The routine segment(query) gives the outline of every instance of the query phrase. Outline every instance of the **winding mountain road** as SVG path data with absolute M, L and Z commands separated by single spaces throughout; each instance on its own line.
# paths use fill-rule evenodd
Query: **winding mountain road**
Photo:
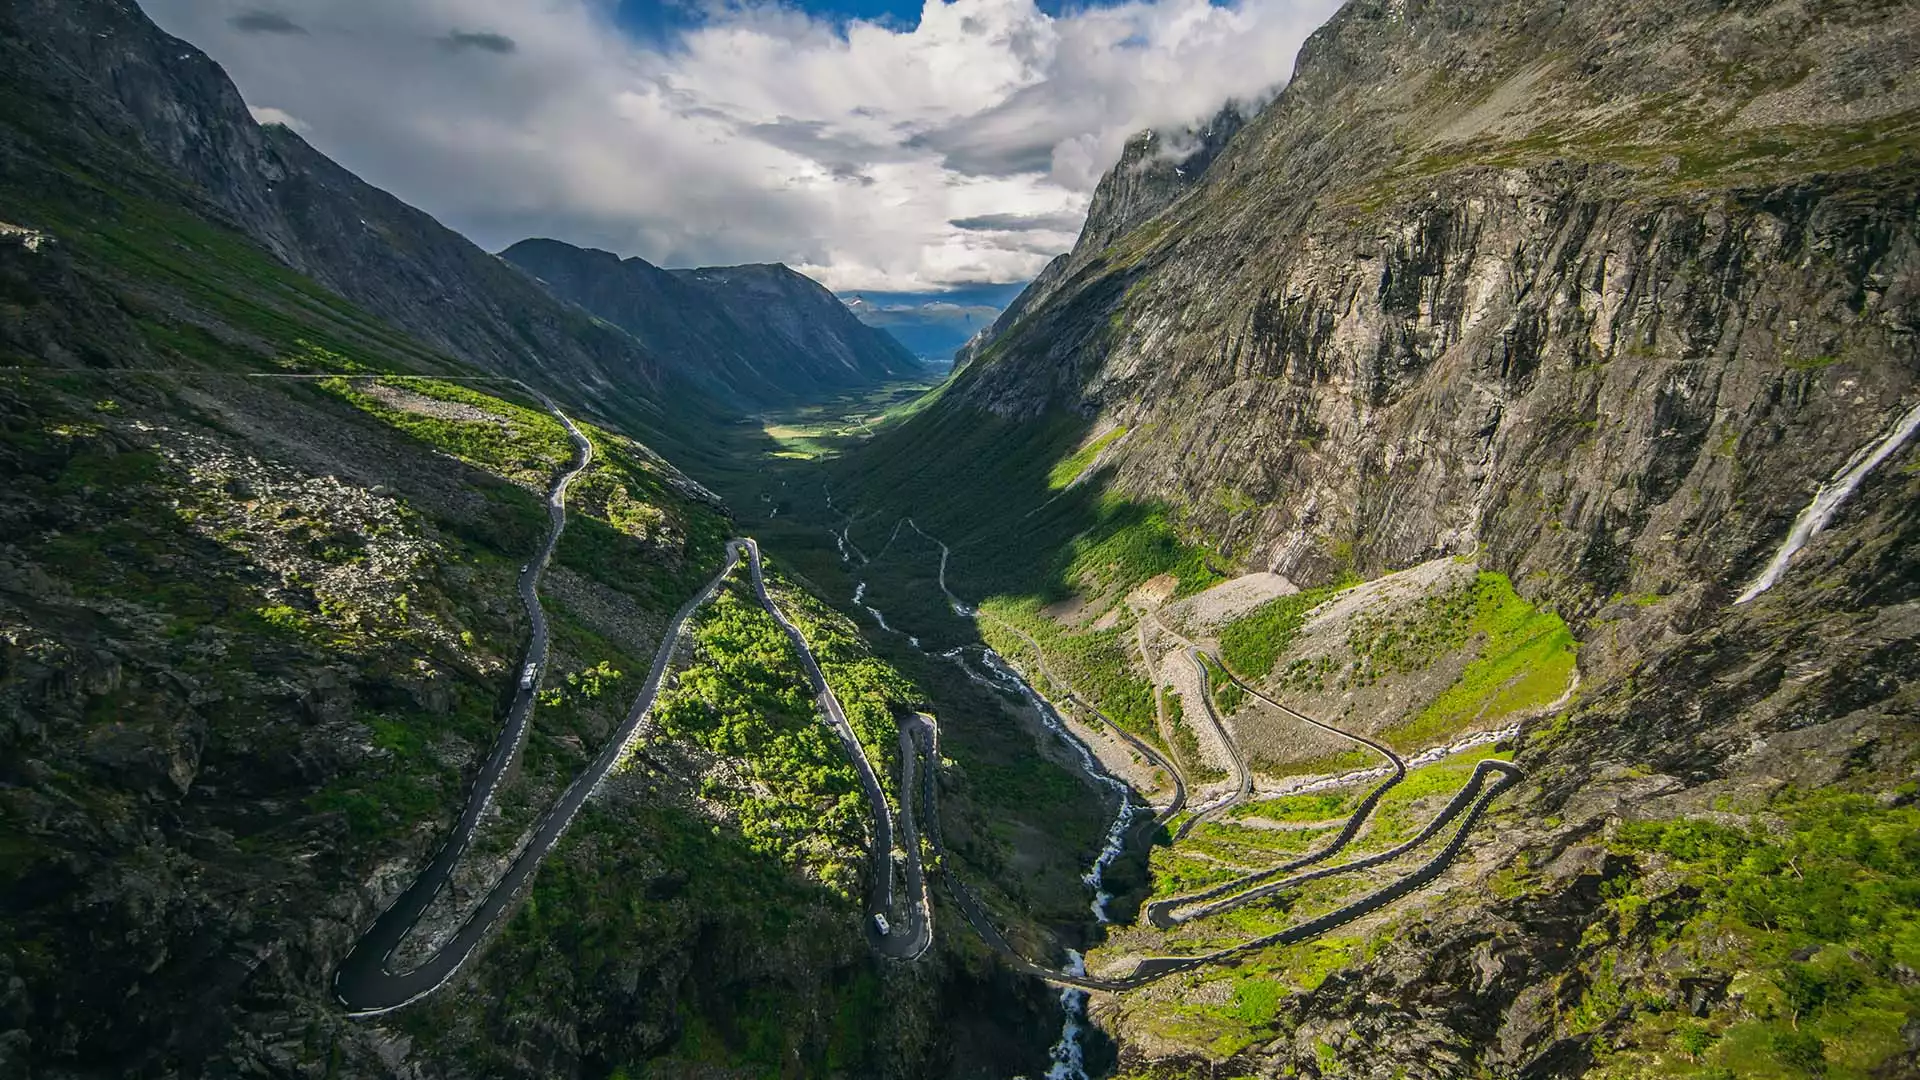
M 1156 826 L 1163 825 L 1184 808 L 1187 798 L 1186 784 L 1182 772 L 1170 758 L 1108 716 L 1089 700 L 1075 692 L 1070 684 L 1052 671 L 1037 640 L 1021 628 L 961 600 L 946 585 L 946 571 L 951 552 L 945 543 L 925 532 L 910 517 L 901 519 L 903 523 L 941 550 L 938 583 L 954 613 L 963 617 L 991 621 L 1024 641 L 1033 652 L 1037 666 L 1044 678 L 1057 687 L 1068 702 L 1095 718 L 1142 757 L 1167 774 L 1175 789 L 1170 801 L 1157 811 L 1151 822 Z
M 1453 835 L 1438 852 L 1414 870 L 1336 909 L 1277 932 L 1200 955 L 1145 957 L 1124 977 L 1101 977 L 1044 967 L 1022 956 L 998 929 L 984 905 L 950 869 L 936 827 L 928 836 L 943 868 L 942 879 L 960 911 L 979 936 L 1016 969 L 1056 985 L 1112 992 L 1134 989 L 1183 971 L 1223 962 L 1245 952 L 1307 941 L 1375 912 L 1435 881 L 1457 860 L 1473 827 L 1494 800 L 1525 778 L 1519 767 L 1498 759 L 1480 760 L 1469 780 L 1419 833 L 1393 848 L 1349 862 L 1306 870 L 1337 855 L 1356 837 L 1387 792 L 1406 777 L 1406 763 L 1386 744 L 1323 722 L 1280 703 L 1238 677 L 1221 660 L 1165 627 L 1147 610 L 1160 630 L 1182 642 L 1198 673 L 1210 720 L 1234 764 L 1238 782 L 1232 796 L 1189 820 L 1174 839 L 1183 838 L 1193 821 L 1251 796 L 1251 774 L 1240 751 L 1214 713 L 1207 661 L 1211 661 L 1239 688 L 1289 716 L 1377 752 L 1388 760 L 1392 773 L 1364 797 L 1332 840 L 1307 854 L 1191 894 L 1149 903 L 1142 915 L 1162 930 L 1200 918 L 1216 916 L 1317 880 L 1379 868 L 1414 851 L 1452 827 Z M 1020 628 L 995 620 L 1033 648 L 1041 675 L 1065 692 L 1069 701 L 1090 712 L 1174 776 L 1181 801 L 1185 790 L 1176 767 L 1120 727 L 1050 671 L 1038 642 Z M 991 618 L 958 598 L 945 583 L 951 549 L 906 518 L 906 523 L 941 549 L 939 585 L 956 614 Z M 1151 659 L 1143 633 L 1140 649 L 1152 675 Z M 1162 822 L 1177 812 L 1177 805 L 1163 812 Z
M 1221 663 L 1221 671 L 1243 691 L 1298 720 L 1375 751 L 1387 759 L 1393 772 L 1363 798 L 1330 843 L 1294 859 L 1194 893 L 1160 900 L 1147 905 L 1144 915 L 1156 926 L 1165 929 L 1204 915 L 1215 915 L 1286 887 L 1283 882 L 1255 895 L 1251 894 L 1205 907 L 1192 914 L 1181 914 L 1181 909 L 1256 886 L 1268 879 L 1319 863 L 1339 853 L 1353 840 L 1387 792 L 1406 778 L 1405 761 L 1389 747 L 1366 736 L 1330 725 L 1287 707 L 1248 684 Z M 1200 652 L 1196 645 L 1189 645 L 1189 654 L 1197 658 Z M 1450 816 L 1444 813 L 1435 823 L 1442 823 Z M 1401 854 L 1418 843 L 1401 848 Z
M 1234 790 L 1225 797 L 1196 810 L 1180 826 L 1175 834 L 1175 840 L 1184 839 L 1196 825 L 1250 798 L 1253 790 L 1253 778 L 1240 747 L 1227 731 L 1221 718 L 1212 687 L 1210 674 L 1198 646 L 1188 643 L 1185 654 L 1192 663 L 1199 681 L 1202 712 L 1227 756 L 1235 784 Z
M 770 595 L 757 542 L 745 537 L 727 541 L 725 566 L 667 624 L 648 675 L 621 728 L 537 823 L 530 839 L 458 929 L 427 960 L 404 972 L 390 969 L 391 956 L 449 881 L 501 781 L 522 750 L 550 639 L 537 588 L 564 532 L 566 488 L 592 463 L 593 444 L 547 396 L 521 384 L 562 422 L 577 449 L 578 461 L 557 478 L 547 498 L 551 529 L 517 583 L 532 628 L 526 656 L 515 677 L 531 669 L 532 686 L 517 689 L 499 739 L 450 835 L 436 856 L 362 935 L 334 975 L 335 995 L 351 1016 L 377 1015 L 404 1006 L 442 987 L 477 953 L 585 804 L 629 748 L 653 705 L 687 623 L 746 558 L 756 599 L 779 624 L 802 661 L 818 705 L 853 765 L 871 813 L 869 916 L 885 914 L 898 931 L 883 933 L 871 917 L 863 926 L 870 946 L 889 958 L 911 961 L 925 955 L 934 937 L 929 878 L 921 856 L 923 824 L 927 846 L 945 864 L 937 810 L 938 728 L 928 716 L 900 716 L 899 859 L 896 867 L 895 818 L 877 774 L 803 634 Z M 1197 956 L 1147 957 L 1125 978 L 1103 978 L 1045 968 L 1022 957 L 999 932 L 982 904 L 949 869 L 938 874 L 969 924 L 1016 968 L 1056 984 L 1108 991 L 1126 990 L 1253 949 L 1307 940 L 1377 910 L 1434 880 L 1458 857 L 1470 829 L 1492 800 L 1523 776 L 1505 761 L 1485 760 L 1442 812 L 1417 835 L 1392 849 L 1355 861 L 1298 873 L 1337 854 L 1354 838 L 1385 792 L 1405 776 L 1405 764 L 1383 744 L 1312 719 L 1273 700 L 1220 667 L 1243 690 L 1296 718 L 1381 752 L 1395 772 L 1361 801 L 1336 839 L 1312 853 L 1193 894 L 1157 901 L 1144 914 L 1163 928 L 1225 912 L 1317 879 L 1379 867 L 1431 841 L 1458 820 L 1454 835 L 1438 854 L 1410 874 L 1320 917 L 1262 938 Z M 1171 759 L 1114 721 L 1050 670 L 1038 641 L 1019 627 L 994 619 L 1032 647 L 1041 674 L 1139 754 L 1172 777 L 1174 797 L 1153 819 L 1164 825 L 1187 801 L 1184 777 Z M 1187 641 L 1187 657 L 1197 668 L 1208 703 L 1208 717 L 1233 761 L 1238 782 L 1233 796 L 1207 811 L 1216 812 L 1251 795 L 1251 772 L 1212 708 L 1206 661 L 1199 647 Z M 989 618 L 951 593 L 944 578 L 951 550 L 928 535 L 941 548 L 940 587 L 958 615 Z
M 443 988 L 484 945 L 499 920 L 514 909 L 523 890 L 583 807 L 631 747 L 655 701 L 689 619 L 712 598 L 745 555 L 757 599 L 782 628 L 798 653 L 820 706 L 854 766 L 872 813 L 873 885 L 869 911 L 903 923 L 906 933 L 881 934 L 870 917 L 864 931 L 875 950 L 894 959 L 913 960 L 925 955 L 933 936 L 931 902 L 911 797 L 918 772 L 927 821 L 938 836 L 933 797 L 938 758 L 937 731 L 927 722 L 931 767 L 913 749 L 922 737 L 902 731 L 901 834 L 906 844 L 899 872 L 907 885 L 905 919 L 895 907 L 892 819 L 882 786 L 807 641 L 767 592 L 758 545 L 750 536 L 728 540 L 723 567 L 679 609 L 665 627 L 647 677 L 619 729 L 539 820 L 523 848 L 448 940 L 422 962 L 401 972 L 391 969 L 392 956 L 447 885 L 500 786 L 523 749 L 550 648 L 550 634 L 538 589 L 566 528 L 566 491 L 593 461 L 594 444 L 548 394 L 511 377 L 346 372 L 237 372 L 241 378 L 290 381 L 366 378 L 512 384 L 540 402 L 568 432 L 577 460 L 556 477 L 546 496 L 550 530 L 517 579 L 517 591 L 530 621 L 529 643 L 521 664 L 512 669 L 514 692 L 501 732 L 445 842 L 409 886 L 382 910 L 333 973 L 335 999 L 350 1016 L 374 1016 L 398 1009 Z M 202 375 L 210 373 L 181 369 L 118 369 L 97 374 Z
M 530 641 L 522 666 L 513 670 L 516 681 L 531 669 L 532 686 L 518 686 L 502 732 L 445 844 L 405 891 L 393 900 L 359 939 L 334 974 L 334 994 L 350 1016 L 372 1016 L 398 1009 L 443 987 L 482 946 L 501 917 L 514 909 L 521 893 L 581 809 L 630 747 L 656 699 L 687 622 L 712 598 L 745 555 L 756 598 L 781 627 L 798 653 L 820 706 L 854 766 L 872 813 L 872 895 L 869 912 L 894 916 L 892 820 L 884 790 L 807 641 L 767 591 L 759 549 L 752 537 L 728 540 L 725 565 L 681 607 L 664 629 L 647 678 L 620 728 L 540 819 L 527 843 L 451 937 L 425 961 L 403 972 L 391 969 L 391 957 L 449 881 L 500 784 L 523 747 L 549 648 L 549 632 L 537 589 L 565 528 L 565 491 L 592 461 L 592 441 L 544 394 L 520 384 L 558 418 L 575 444 L 579 460 L 556 480 L 547 497 L 550 529 L 540 550 L 519 577 L 518 591 L 530 619 Z M 911 895 L 905 935 L 881 935 L 870 918 L 864 929 L 871 944 L 885 955 L 908 959 L 923 955 L 932 939 L 931 911 L 910 807 L 903 807 L 903 829 L 910 843 L 904 871 Z M 913 755 L 904 755 L 902 792 L 912 790 Z
M 530 642 L 521 667 L 514 668 L 515 695 L 493 752 L 478 775 L 471 796 L 438 854 L 362 935 L 334 975 L 336 998 L 353 1015 L 373 1015 L 400 1007 L 444 985 L 479 945 L 496 919 L 571 819 L 571 810 L 556 823 L 553 810 L 543 820 L 533 840 L 452 938 L 425 962 L 404 973 L 392 973 L 386 965 L 391 954 L 446 885 L 502 780 L 522 749 L 549 648 L 549 632 L 538 594 L 538 587 L 565 528 L 565 491 L 592 461 L 593 443 L 545 395 L 526 387 L 566 426 L 579 460 L 557 478 L 546 498 L 550 527 L 541 549 L 520 574 L 516 587 L 530 619 Z M 534 675 L 530 685 L 517 685 L 527 671 Z M 662 652 L 670 650 L 671 636 L 663 641 Z M 656 661 L 656 671 L 664 668 L 664 661 Z
M 893 854 L 895 847 L 893 819 L 883 787 L 845 713 L 803 635 L 773 600 L 765 585 L 758 543 L 749 538 L 732 542 L 743 546 L 748 556 L 752 584 L 758 600 L 782 628 L 801 659 L 821 710 L 825 713 L 857 775 L 870 806 L 872 838 L 869 914 L 884 914 L 891 924 L 896 918 Z M 881 934 L 870 917 L 866 922 L 867 938 L 875 949 L 891 957 L 905 959 L 923 954 L 931 937 L 931 913 L 926 899 L 918 840 L 911 817 L 912 766 L 903 755 L 901 795 L 902 829 L 909 843 L 902 856 L 910 906 L 906 934 Z

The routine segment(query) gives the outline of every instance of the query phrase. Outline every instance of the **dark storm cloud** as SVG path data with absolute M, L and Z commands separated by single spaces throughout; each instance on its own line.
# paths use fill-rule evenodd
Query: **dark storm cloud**
M 306 35 L 307 30 L 282 13 L 264 10 L 251 10 L 230 18 L 228 22 L 235 29 L 246 34 Z
M 439 39 L 442 47 L 451 52 L 477 50 L 500 55 L 512 54 L 517 48 L 516 42 L 510 37 L 492 32 L 473 32 L 456 30 Z
M 1083 223 L 1081 215 L 1066 213 L 991 213 L 949 220 L 949 224 L 956 228 L 969 231 L 996 232 L 1023 232 L 1032 231 L 1077 232 Z
M 905 143 L 908 148 L 938 152 L 946 169 L 969 176 L 1005 177 L 1047 173 L 1051 168 L 1054 142 L 1044 135 L 1007 141 L 990 138 L 978 138 L 963 125 L 915 135 Z
M 947 169 L 970 176 L 1005 177 L 1051 171 L 1055 146 L 1063 139 L 1086 129 L 1071 115 L 1073 102 L 1056 101 L 1057 89 L 1044 84 L 1017 91 L 999 104 L 940 127 L 915 133 L 905 141 L 907 146 L 939 153 Z

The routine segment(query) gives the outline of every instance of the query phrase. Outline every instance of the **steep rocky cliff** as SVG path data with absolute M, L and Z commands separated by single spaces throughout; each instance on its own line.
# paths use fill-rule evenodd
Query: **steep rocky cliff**
M 1313 580 L 1342 567 L 1383 568 L 1482 544 L 1539 594 L 1588 612 L 1616 593 L 1679 594 L 1682 608 L 1717 602 L 1765 557 L 1810 490 L 1887 423 L 1920 376 L 1913 345 L 1919 83 L 1911 75 L 1917 33 L 1910 7 L 1861 4 L 1638 7 L 1354 3 L 1307 43 L 1293 84 L 1230 145 L 1193 190 L 1139 228 L 1087 255 L 1044 304 L 1027 306 L 951 389 L 948 402 L 1016 417 L 1063 409 L 1106 416 L 1135 432 L 1111 457 L 1115 490 L 1170 502 L 1237 561 Z
M 866 326 L 825 288 L 782 265 L 666 271 L 635 257 L 622 260 L 609 252 L 581 249 L 552 239 L 521 240 L 499 256 L 541 282 L 554 294 L 627 331 L 654 352 L 726 398 L 761 405 L 825 395 L 919 373 L 920 363 L 885 331 Z
M 1188 592 L 1235 568 L 1329 586 L 1456 555 L 1508 576 L 1522 596 L 1563 616 L 1579 643 L 1580 694 L 1521 727 L 1515 759 L 1531 778 L 1496 816 L 1492 843 L 1425 896 L 1338 941 L 1095 1003 L 1121 1047 L 1124 1075 L 1609 1076 L 1907 1076 L 1920 1043 L 1911 924 L 1914 735 L 1914 439 L 1900 440 L 1772 590 L 1736 605 L 1821 486 L 1860 461 L 1920 403 L 1920 13 L 1911 3 L 1436 3 L 1354 0 L 1305 45 L 1292 83 L 1236 135 L 1193 185 L 1061 258 L 981 341 L 941 398 L 848 468 L 837 499 L 916 507 L 939 526 L 991 505 L 972 477 L 991 478 L 1006 514 L 964 542 L 1047 570 L 978 581 L 1114 612 L 1147 571 Z M 1060 657 L 1087 657 L 1100 640 L 1060 616 Z M 1049 453 L 1059 463 L 1036 474 L 1001 461 L 999 445 Z
M 1116 165 L 1105 174 L 1093 193 L 1081 235 L 1071 251 L 1055 258 L 992 324 L 970 341 L 959 357 L 961 364 L 969 361 L 1014 326 L 1028 309 L 1042 305 L 1056 289 L 1113 241 L 1156 215 L 1196 185 L 1246 122 L 1242 106 L 1230 101 L 1203 125 L 1162 131 L 1149 129 L 1128 140 Z

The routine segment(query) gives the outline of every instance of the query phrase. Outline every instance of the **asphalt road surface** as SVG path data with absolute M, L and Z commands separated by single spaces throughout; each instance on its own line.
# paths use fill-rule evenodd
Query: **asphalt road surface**
M 1496 759 L 1481 760 L 1467 783 L 1420 833 L 1393 848 L 1361 859 L 1296 873 L 1334 857 L 1352 841 L 1388 790 L 1405 779 L 1405 763 L 1390 747 L 1360 734 L 1329 725 L 1282 704 L 1246 683 L 1196 644 L 1168 630 L 1156 620 L 1156 626 L 1182 642 L 1201 679 L 1210 721 L 1229 755 L 1238 781 L 1233 796 L 1206 811 L 1215 812 L 1251 796 L 1251 774 L 1239 749 L 1215 715 L 1205 661 L 1210 660 L 1243 691 L 1301 721 L 1374 750 L 1386 758 L 1394 771 L 1363 799 L 1331 842 L 1305 855 L 1199 892 L 1149 904 L 1142 914 L 1160 928 L 1220 914 L 1319 879 L 1377 868 L 1420 848 L 1451 827 L 1453 835 L 1435 855 L 1409 873 L 1328 913 L 1277 932 L 1204 954 L 1143 958 L 1129 976 L 1103 978 L 1042 967 L 1023 956 L 1010 944 L 986 908 L 959 877 L 952 873 L 936 826 L 929 830 L 929 841 L 942 867 L 940 876 L 955 904 L 982 940 L 1018 970 L 1057 985 L 1113 992 L 1131 990 L 1182 971 L 1227 961 L 1247 951 L 1305 942 L 1366 916 L 1432 883 L 1458 859 L 1472 829 L 1494 799 L 1525 778 L 1519 767 Z M 1041 675 L 1063 690 L 1069 700 L 1095 716 L 1176 779 L 1176 801 L 1157 820 L 1169 819 L 1184 800 L 1185 788 L 1173 763 L 1117 725 L 1050 672 L 1037 641 L 1017 627 L 1001 623 L 1033 648 Z M 951 550 L 906 518 L 906 523 L 941 548 L 940 587 L 956 614 L 977 615 L 978 609 L 961 601 L 944 580 Z M 1152 665 L 1142 637 L 1142 658 Z M 929 795 L 927 815 L 934 814 Z
M 529 388 L 565 425 L 578 453 L 578 462 L 557 478 L 547 497 L 550 526 L 545 542 L 518 579 L 518 592 L 529 615 L 532 637 L 522 663 L 510 672 L 515 682 L 514 698 L 496 746 L 478 776 L 469 799 L 444 846 L 408 889 L 393 901 L 355 945 L 334 976 L 335 995 L 351 1015 L 371 1015 L 402 1006 L 443 985 L 477 947 L 494 919 L 510 904 L 517 889 L 570 821 L 571 812 L 555 826 L 551 811 L 535 839 L 452 939 L 426 962 L 405 973 L 392 973 L 386 960 L 446 884 L 475 831 L 500 782 L 521 751 L 549 647 L 549 635 L 537 588 L 566 525 L 565 492 L 592 460 L 592 444 L 550 400 Z M 531 688 L 518 685 L 528 666 L 536 673 Z
M 754 591 L 762 606 L 775 618 L 798 653 L 814 690 L 816 701 L 828 718 L 858 776 L 870 808 L 872 845 L 869 909 L 864 928 L 870 944 L 881 953 L 901 959 L 923 953 L 926 945 L 915 939 L 920 932 L 930 936 L 930 913 L 925 909 L 917 835 L 910 835 L 904 859 L 909 903 L 915 903 L 916 893 L 922 902 L 918 917 L 925 926 L 916 931 L 910 916 L 906 933 L 881 934 L 870 916 L 876 913 L 885 914 L 891 924 L 895 919 L 893 854 L 895 846 L 892 815 L 882 786 L 839 701 L 826 680 L 815 657 L 803 635 L 774 602 L 766 589 L 759 550 L 753 539 L 741 542 L 747 552 Z M 903 756 L 903 775 L 908 779 L 901 787 L 903 817 L 910 813 L 911 785 L 910 766 Z M 903 831 L 911 831 L 910 820 Z
M 1201 651 L 1197 646 L 1189 644 L 1185 652 L 1196 672 L 1201 690 L 1202 712 L 1227 756 L 1236 787 L 1227 797 L 1197 810 L 1181 824 L 1175 835 L 1176 840 L 1184 839 L 1197 824 L 1250 798 L 1253 788 L 1252 774 L 1239 747 L 1228 732 L 1219 715 L 1212 688 L 1210 675 Z

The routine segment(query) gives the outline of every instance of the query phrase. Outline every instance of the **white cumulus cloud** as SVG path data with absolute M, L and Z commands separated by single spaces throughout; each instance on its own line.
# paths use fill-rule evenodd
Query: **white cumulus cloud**
M 250 105 L 249 110 L 254 120 L 261 125 L 279 125 L 300 133 L 310 132 L 310 125 L 281 109 L 269 106 Z
M 665 42 L 640 41 L 617 26 L 608 0 L 307 0 L 278 9 L 259 0 L 145 0 L 160 25 L 202 47 L 230 72 L 260 119 L 286 123 L 346 166 L 495 250 L 526 236 L 548 236 L 674 265 L 784 260 L 837 289 L 928 290 L 955 283 L 1024 280 L 1068 245 L 1094 185 L 1133 131 L 1200 120 L 1229 99 L 1252 99 L 1285 81 L 1303 38 L 1335 9 L 1338 0 L 1145 0 L 1048 16 L 1030 0 L 928 0 L 916 27 L 825 21 L 775 3 L 714 3 L 703 21 Z

